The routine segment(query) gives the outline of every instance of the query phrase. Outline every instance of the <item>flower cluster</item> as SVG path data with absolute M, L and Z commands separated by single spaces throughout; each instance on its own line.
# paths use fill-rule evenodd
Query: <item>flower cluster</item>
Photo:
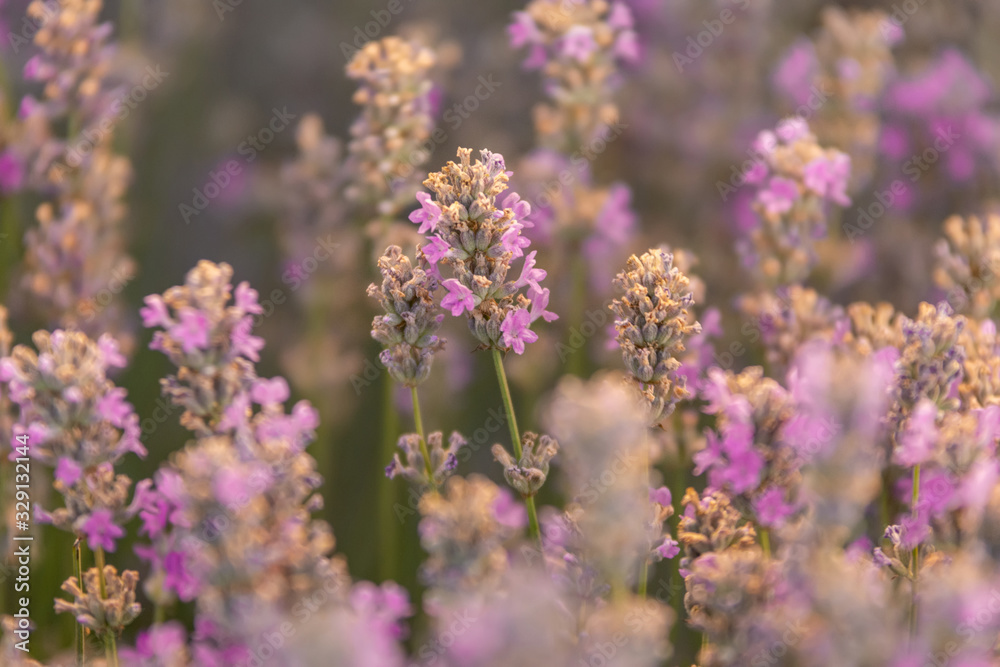
M 316 491 L 322 480 L 305 448 L 318 426 L 318 414 L 306 401 L 299 401 L 288 414 L 283 407 L 291 392 L 284 378 L 257 379 L 253 364 L 262 343 L 247 345 L 253 313 L 260 311 L 255 292 L 244 282 L 236 288 L 235 305 L 230 305 L 232 268 L 204 261 L 187 276 L 186 284 L 147 298 L 144 317 L 148 325 L 166 328 L 156 333 L 150 346 L 163 352 L 179 367 L 178 374 L 163 384 L 163 392 L 185 411 L 181 421 L 199 437 L 157 472 L 155 485 L 145 482 L 139 502 L 144 531 L 153 541 L 141 554 L 153 564 L 158 601 L 168 601 L 174 595 L 185 600 L 198 599 L 199 638 L 193 653 L 199 664 L 220 665 L 245 654 L 250 642 L 264 630 L 274 614 L 289 611 L 304 593 L 321 588 L 341 602 L 350 583 L 342 563 L 329 557 L 335 543 L 328 525 L 310 517 L 323 503 Z
M 889 408 L 894 377 L 894 348 L 873 354 L 860 353 L 852 344 L 815 340 L 799 348 L 787 377 L 789 393 L 794 402 L 794 414 L 783 428 L 782 437 L 795 449 L 803 463 L 800 469 L 802 482 L 797 492 L 798 499 L 808 511 L 808 520 L 796 525 L 795 541 L 841 547 L 851 538 L 853 527 L 863 520 L 867 508 L 880 495 L 886 463 L 885 444 L 888 438 L 885 416 Z
M 978 323 L 970 322 L 960 334 L 959 342 L 965 354 L 963 375 L 958 386 L 962 409 L 975 409 L 1000 404 L 1000 360 L 996 325 L 994 321 L 987 319 Z
M 136 602 L 136 588 L 138 581 L 138 573 L 134 571 L 124 571 L 120 576 L 115 568 L 109 565 L 104 567 L 103 580 L 99 577 L 98 568 L 92 568 L 85 573 L 82 585 L 75 577 L 71 577 L 60 587 L 73 597 L 74 601 L 56 600 L 55 608 L 58 613 L 71 613 L 79 623 L 101 637 L 109 634 L 116 635 L 138 617 L 141 611 L 141 605 Z
M 473 475 L 466 478 L 457 476 L 449 479 L 441 492 L 429 492 L 420 499 L 419 510 L 422 517 L 419 527 L 421 543 L 430 556 L 422 569 L 423 580 L 428 584 L 444 591 L 453 590 L 491 588 L 507 569 L 508 557 L 503 545 L 523 530 L 526 520 L 523 507 L 515 503 L 511 494 L 481 476 Z
M 296 129 L 295 139 L 298 150 L 297 159 L 282 166 L 281 178 L 284 194 L 283 201 L 285 209 L 283 219 L 288 233 L 282 235 L 282 240 L 287 244 L 289 235 L 292 241 L 288 250 L 291 256 L 300 256 L 304 249 L 300 247 L 314 242 L 316 233 L 323 233 L 342 226 L 346 213 L 345 206 L 339 194 L 347 172 L 342 167 L 342 148 L 339 140 L 326 134 L 322 120 L 317 114 L 307 114 L 302 119 Z
M 377 301 L 386 314 L 375 318 L 372 324 L 372 337 L 386 348 L 379 357 L 394 379 L 405 386 L 413 387 L 423 382 L 429 376 L 434 353 L 441 349 L 445 343 L 436 334 L 444 318 L 433 298 L 438 286 L 437 279 L 431 272 L 425 258 L 421 258 L 421 266 L 414 267 L 398 246 L 390 246 L 378 261 L 378 267 L 383 277 L 381 286 L 374 283 L 368 287 L 368 295 Z
M 769 286 L 789 285 L 803 282 L 816 260 L 814 244 L 816 239 L 827 235 L 827 207 L 830 202 L 846 207 L 850 202 L 846 192 L 851 172 L 851 159 L 839 150 L 822 148 L 804 119 L 796 117 L 784 120 L 774 132 L 766 131 L 759 134 L 752 148 L 764 156 L 746 175 L 746 180 L 756 187 L 752 208 L 757 216 L 757 222 L 739 248 L 745 264 L 754 269 L 759 280 Z
M 785 437 L 784 428 L 791 420 L 794 408 L 792 398 L 780 384 L 764 376 L 761 367 L 751 367 L 737 375 L 714 368 L 709 371 L 709 381 L 703 389 L 703 396 L 708 402 L 705 412 L 718 415 L 715 431 L 709 431 L 706 448 L 694 455 L 695 474 L 708 473 L 709 488 L 727 491 L 743 512 L 753 515 L 761 525 L 768 527 L 781 526 L 796 510 L 794 492 L 799 480 L 799 469 L 805 456 Z
M 775 86 L 792 106 L 805 109 L 817 90 L 830 99 L 811 115 L 810 125 L 821 143 L 841 148 L 850 156 L 852 167 L 852 189 L 865 185 L 871 180 L 875 172 L 881 129 L 879 102 L 895 68 L 891 48 L 902 40 L 902 30 L 881 11 L 848 11 L 829 5 L 821 12 L 822 27 L 814 42 L 804 38 L 794 44 L 778 66 L 774 76 Z
M 558 452 L 558 443 L 553 439 L 545 435 L 539 436 L 534 433 L 527 432 L 522 435 L 522 457 L 517 461 L 501 444 L 495 444 L 492 449 L 493 456 L 504 468 L 504 475 L 509 485 L 525 497 L 534 496 L 545 482 L 549 473 L 550 462 Z
M 15 150 L 25 162 L 29 184 L 52 200 L 43 202 L 34 212 L 38 224 L 25 232 L 26 253 L 22 278 L 24 293 L 32 297 L 23 307 L 37 310 L 50 322 L 66 328 L 78 328 L 94 334 L 122 328 L 122 314 L 117 303 L 100 298 L 112 280 L 132 279 L 137 267 L 127 255 L 121 228 L 127 210 L 123 200 L 132 176 L 131 161 L 112 152 L 113 128 L 120 110 L 121 87 L 113 80 L 112 69 L 115 46 L 109 42 L 111 24 L 97 22 L 103 3 L 99 0 L 32 0 L 27 14 L 39 24 L 32 41 L 41 51 L 25 63 L 25 78 L 42 84 L 42 98 L 24 97 L 19 112 L 23 127 Z M 52 136 L 62 126 L 71 134 L 63 140 Z M 86 150 L 80 150 L 80 137 L 71 135 L 76 130 L 85 138 Z
M 759 334 L 766 351 L 767 362 L 777 374 L 789 367 L 798 349 L 806 342 L 819 339 L 828 342 L 840 339 L 846 332 L 848 321 L 842 307 L 834 304 L 815 290 L 795 284 L 773 291 L 761 291 L 745 295 L 738 300 L 737 307 Z
M 110 39 L 113 29 L 111 23 L 99 23 L 103 2 L 99 0 L 32 0 L 27 10 L 28 16 L 42 26 L 34 35 L 33 42 L 41 51 L 28 60 L 24 69 L 25 78 L 41 85 L 42 97 L 27 96 L 22 100 L 19 113 L 29 124 L 33 118 L 42 118 L 51 123 L 74 115 L 78 131 L 92 130 L 119 112 L 111 104 L 121 91 L 112 78 L 117 47 Z M 45 173 L 40 163 L 34 170 L 40 175 Z M 45 165 L 63 169 L 63 165 Z
M 945 239 L 941 239 L 935 247 L 937 263 L 934 274 L 935 283 L 941 288 L 948 291 L 948 303 L 961 312 L 965 312 L 978 319 L 992 316 L 1000 294 L 1000 216 L 990 215 L 983 219 L 973 216 L 966 218 L 955 216 L 948 218 L 944 224 Z
M 590 142 L 602 128 L 616 121 L 619 113 L 614 100 L 614 93 L 620 84 L 619 70 L 622 65 L 639 62 L 640 51 L 631 10 L 621 1 L 593 0 L 569 3 L 558 0 L 532 0 L 523 11 L 516 12 L 508 31 L 512 48 L 529 47 L 529 55 L 524 64 L 528 69 L 541 69 L 546 79 L 546 89 L 555 106 L 540 104 L 535 110 L 535 124 L 543 146 L 559 150 L 571 149 Z
M 58 527 L 87 537 L 92 545 L 113 552 L 116 539 L 124 535 L 120 525 L 135 513 L 128 505 L 129 477 L 114 473 L 114 466 L 129 452 L 145 457 L 146 452 L 140 441 L 139 419 L 125 398 L 126 390 L 116 387 L 107 376 L 109 369 L 123 367 L 125 362 L 114 340 L 107 335 L 95 342 L 82 333 L 57 330 L 53 332 L 39 331 L 32 337 L 38 353 L 26 346 L 16 346 L 10 356 L 0 360 L 0 381 L 6 384 L 11 398 L 19 407 L 19 419 L 14 428 L 14 435 L 27 435 L 31 446 L 31 457 L 54 470 L 55 487 L 64 497 L 65 507 L 40 515 Z
M 685 508 L 678 525 L 678 538 L 685 554 L 680 563 L 684 567 L 703 555 L 733 549 L 742 550 L 752 548 L 756 543 L 756 532 L 751 522 L 743 520 L 742 514 L 732 504 L 728 495 L 720 491 L 714 491 L 702 497 L 692 488 L 688 488 L 681 502 Z
M 990 109 L 996 98 L 996 92 L 986 75 L 978 69 L 956 48 L 946 48 L 914 75 L 898 80 L 886 91 L 885 102 L 889 115 L 881 140 L 881 148 L 887 159 L 903 163 L 906 158 L 923 147 L 937 144 L 947 148 L 941 159 L 941 167 L 937 171 L 943 178 L 922 179 L 919 197 L 925 197 L 940 189 L 970 184 L 980 164 L 994 165 L 997 146 L 1000 139 L 1000 117 Z M 906 201 L 911 207 L 919 203 L 919 198 L 911 196 Z
M 461 163 L 450 162 L 439 172 L 432 173 L 423 184 L 434 194 L 418 193 L 417 198 L 422 207 L 410 214 L 410 220 L 420 225 L 419 232 L 428 236 L 420 252 L 434 270 L 440 262 L 450 266 L 454 276 L 441 282 L 447 292 L 439 304 L 454 316 L 467 315 L 470 329 L 483 348 L 524 353 L 526 344 L 538 339 L 529 326 L 538 319 L 553 321 L 558 316 L 546 311 L 550 291 L 540 286 L 547 273 L 535 267 L 535 251 L 524 253 L 530 242 L 523 234 L 531 207 L 513 192 L 500 201 L 499 196 L 506 191 L 509 177 L 502 155 L 481 150 L 481 160 L 471 163 L 471 150 L 462 148 L 458 152 Z M 523 257 L 522 274 L 515 280 L 508 279 L 512 261 Z
M 387 478 L 393 479 L 398 476 L 402 476 L 421 490 L 440 487 L 458 466 L 458 452 L 466 444 L 466 440 L 457 432 L 452 433 L 445 447 L 442 432 L 438 431 L 428 434 L 426 444 L 430 459 L 429 464 L 425 462 L 419 435 L 412 433 L 401 436 L 398 445 L 403 454 L 402 459 L 399 453 L 395 454 L 393 460 L 385 469 Z
M 639 257 L 634 255 L 629 258 L 625 271 L 619 273 L 614 283 L 621 296 L 613 301 L 610 307 L 616 316 L 615 327 L 619 346 L 632 383 L 636 384 L 651 407 L 651 420 L 656 422 L 671 414 L 677 402 L 688 395 L 684 377 L 676 373 L 680 366 L 678 358 L 685 350 L 685 339 L 702 331 L 689 309 L 693 303 L 689 280 L 673 263 L 673 255 L 664 250 L 653 249 Z
M 13 420 L 6 382 L 0 382 L 0 456 L 4 455 L 12 440 L 13 428 Z M 0 360 L 10 356 L 14 337 L 8 326 L 8 310 L 0 304 Z
M 145 307 L 140 311 L 145 327 L 163 327 L 154 334 L 150 347 L 164 353 L 179 370 L 161 382 L 164 392 L 176 404 L 184 408 L 181 420 L 185 427 L 201 435 L 207 435 L 222 430 L 223 410 L 233 404 L 238 395 L 247 395 L 256 377 L 252 362 L 258 361 L 264 340 L 251 334 L 255 315 L 262 313 L 257 293 L 245 282 L 237 286 L 234 293 L 231 283 L 233 267 L 203 260 L 187 274 L 185 284 L 167 290 L 164 294 L 145 296 Z
M 921 400 L 929 400 L 938 407 L 945 409 L 957 408 L 958 400 L 952 397 L 962 375 L 966 355 L 959 338 L 966 327 L 965 317 L 954 316 L 951 308 L 943 303 L 936 306 L 923 302 L 915 319 L 903 317 L 901 321 L 902 340 L 896 365 L 896 376 L 891 417 L 896 423 L 913 411 Z
M 138 667 L 185 667 L 189 664 L 190 656 L 187 649 L 186 632 L 183 626 L 178 622 L 173 621 L 165 623 L 158 624 L 139 634 L 135 647 L 123 647 L 120 652 L 120 659 L 126 664 Z
M 294 641 L 276 651 L 276 658 L 281 664 L 300 665 L 342 664 L 363 667 L 403 667 L 407 664 L 401 642 L 408 635 L 404 619 L 412 615 L 413 611 L 406 591 L 393 582 L 385 582 L 380 586 L 367 582 L 358 582 L 353 588 L 346 602 L 309 617 Z
M 685 577 L 687 592 L 683 601 L 691 626 L 705 634 L 706 646 L 699 656 L 699 664 L 705 667 L 728 667 L 738 665 L 740 657 L 752 655 L 765 643 L 758 633 L 748 631 L 743 628 L 755 622 L 755 616 L 761 612 L 764 604 L 773 598 L 778 576 L 778 568 L 757 548 L 744 549 L 729 549 L 716 553 L 707 554 L 693 561 Z
M 420 177 L 419 167 L 429 158 L 426 145 L 433 129 L 432 85 L 427 75 L 437 62 L 431 50 L 397 37 L 387 37 L 367 44 L 353 56 L 346 69 L 347 75 L 361 84 L 353 99 L 364 110 L 351 127 L 348 168 L 355 178 L 345 192 L 348 199 L 382 217 L 392 216 L 410 201 Z

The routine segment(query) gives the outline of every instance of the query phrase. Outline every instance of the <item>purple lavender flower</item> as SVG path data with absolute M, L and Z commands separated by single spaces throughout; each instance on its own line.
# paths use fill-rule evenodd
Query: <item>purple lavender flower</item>
M 451 312 L 452 316 L 459 317 L 467 310 L 470 314 L 477 307 L 476 298 L 472 290 L 462 284 L 456 279 L 450 279 L 443 281 L 442 286 L 449 292 L 441 299 L 441 307 Z
M 539 283 L 546 275 L 545 271 L 535 268 L 535 252 L 523 253 L 531 242 L 521 234 L 526 225 L 522 222 L 530 213 L 530 206 L 514 193 L 502 198 L 504 207 L 500 208 L 500 196 L 506 191 L 509 176 L 502 156 L 483 149 L 480 162 L 471 163 L 471 149 L 459 149 L 460 165 L 450 161 L 441 171 L 430 175 L 425 184 L 435 195 L 419 197 L 423 210 L 435 210 L 435 225 L 426 226 L 426 218 L 417 211 L 411 221 L 425 223 L 420 229 L 432 232 L 427 245 L 433 248 L 428 260 L 434 257 L 452 268 L 453 276 L 441 282 L 446 291 L 439 304 L 454 316 L 466 315 L 471 332 L 486 349 L 511 350 L 523 355 L 526 344 L 537 340 L 537 334 L 529 329 L 531 322 L 540 317 L 550 322 L 555 316 L 533 303 L 533 299 L 547 299 Z M 525 257 L 521 275 L 517 281 L 508 281 L 512 260 Z M 530 288 L 525 294 L 517 294 L 524 287 Z
M 135 647 L 122 647 L 119 651 L 119 656 L 122 662 L 134 667 L 183 667 L 189 664 L 187 647 L 186 632 L 182 624 L 176 621 L 171 621 L 166 623 L 153 625 L 147 630 L 140 632 L 137 638 Z
M 638 62 L 641 57 L 641 47 L 634 28 L 631 10 L 622 2 L 609 3 L 602 0 L 585 0 L 569 3 L 558 0 L 531 0 L 524 11 L 515 12 L 507 30 L 512 48 L 528 48 L 528 56 L 524 63 L 526 69 L 542 69 L 545 79 L 543 84 L 551 103 L 536 107 L 536 124 L 542 145 L 571 154 L 581 143 L 594 139 L 617 113 L 613 97 L 621 84 L 620 67 Z
M 663 559 L 672 559 L 680 553 L 680 547 L 677 541 L 667 536 L 662 544 L 658 547 L 656 549 L 657 554 Z
M 129 451 L 143 457 L 146 452 L 140 441 L 139 419 L 125 397 L 124 389 L 116 388 L 107 377 L 110 369 L 125 364 L 114 341 L 109 335 L 96 342 L 82 333 L 58 330 L 51 333 L 39 331 L 32 337 L 38 353 L 25 346 L 15 346 L 10 356 L 0 359 L 0 381 L 8 387 L 10 398 L 19 406 L 19 420 L 14 426 L 15 435 L 29 434 L 31 458 L 55 470 L 56 489 L 63 497 L 65 506 L 41 515 L 46 522 L 79 535 L 92 535 L 96 541 L 95 547 L 114 545 L 114 540 L 123 535 L 120 525 L 136 514 L 137 508 L 129 505 L 128 495 L 132 482 L 126 475 L 115 475 L 114 467 Z
M 780 215 L 790 211 L 799 195 L 799 190 L 795 181 L 780 177 L 772 177 L 766 189 L 759 190 L 758 201 L 770 215 Z
M 398 246 L 390 246 L 378 261 L 379 270 L 383 277 L 381 285 L 373 283 L 368 288 L 368 295 L 375 298 L 386 314 L 374 318 L 372 325 L 372 336 L 385 347 L 380 357 L 395 380 L 408 387 L 414 387 L 429 377 L 433 355 L 444 347 L 444 342 L 436 335 L 444 318 L 433 298 L 438 286 L 438 277 L 432 273 L 424 255 L 415 266 Z
M 754 150 L 762 156 L 752 169 L 749 181 L 758 187 L 752 205 L 758 221 L 738 247 L 746 266 L 753 267 L 759 280 L 771 287 L 801 283 L 808 274 L 816 260 L 815 240 L 826 235 L 826 210 L 829 202 L 847 206 L 850 202 L 846 194 L 851 164 L 849 157 L 836 149 L 822 149 L 803 118 L 793 117 L 782 122 L 775 132 L 762 131 L 754 143 Z
M 588 27 L 580 25 L 573 25 L 565 34 L 562 38 L 560 50 L 560 55 L 565 58 L 574 59 L 581 63 L 586 62 L 598 47 L 594 39 L 592 30 Z
M 115 552 L 115 541 L 124 535 L 124 530 L 114 523 L 112 511 L 105 509 L 95 509 L 81 525 L 80 530 L 87 539 L 89 545 L 93 548 L 102 548 L 108 552 Z
M 434 232 L 441 217 L 441 210 L 428 193 L 419 191 L 416 195 L 417 200 L 421 204 L 421 208 L 409 214 L 409 220 L 414 223 L 419 223 L 418 233 L 422 234 L 426 234 Z
M 165 329 L 155 333 L 150 347 L 166 354 L 181 372 L 162 381 L 165 393 L 185 410 L 181 422 L 205 435 L 219 429 L 228 404 L 242 394 L 249 392 L 255 380 L 251 362 L 257 360 L 264 341 L 251 334 L 255 312 L 259 312 L 256 292 L 244 283 L 236 287 L 236 301 L 230 305 L 234 289 L 231 284 L 232 268 L 228 265 L 202 261 L 187 275 L 185 285 L 170 290 L 162 296 L 152 295 L 145 299 L 146 306 L 141 312 L 145 324 Z
M 523 354 L 525 350 L 525 344 L 534 342 L 538 340 L 538 335 L 529 329 L 532 319 L 528 310 L 521 308 L 508 312 L 500 327 L 503 337 L 503 343 L 506 347 L 510 347 L 516 354 Z

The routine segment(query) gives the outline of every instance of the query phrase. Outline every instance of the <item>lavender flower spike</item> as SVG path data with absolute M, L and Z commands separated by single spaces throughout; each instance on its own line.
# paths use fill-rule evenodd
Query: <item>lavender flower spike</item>
M 617 338 L 632 383 L 638 387 L 652 408 L 652 418 L 655 422 L 669 415 L 678 401 L 687 395 L 684 378 L 677 374 L 680 354 L 685 351 L 685 339 L 701 332 L 701 326 L 687 309 L 694 304 L 687 277 L 673 263 L 673 255 L 663 250 L 652 249 L 640 257 L 634 255 L 628 259 L 625 272 L 619 273 L 613 284 L 623 295 L 613 301 L 610 308 L 616 315 Z
M 459 148 L 460 165 L 450 161 L 440 172 L 433 173 L 423 182 L 433 195 L 417 194 L 422 208 L 410 214 L 410 219 L 429 235 L 422 255 L 436 269 L 435 259 L 451 267 L 454 276 L 441 282 L 447 291 L 440 304 L 455 316 L 467 315 L 470 329 L 483 348 L 524 354 L 526 344 L 538 339 L 529 326 L 538 319 L 553 321 L 558 316 L 543 309 L 549 293 L 539 285 L 546 276 L 546 271 L 534 267 L 535 253 L 522 254 L 530 241 L 521 235 L 530 207 L 512 194 L 499 202 L 500 195 L 506 191 L 509 177 L 503 157 L 487 150 L 481 151 L 481 160 L 471 163 L 471 149 Z M 513 260 L 523 256 L 524 265 L 520 277 L 513 281 L 510 276 Z
M 385 315 L 377 316 L 372 323 L 372 337 L 386 347 L 380 358 L 395 380 L 408 387 L 415 387 L 429 376 L 433 355 L 443 348 L 444 342 L 435 335 L 445 317 L 432 299 L 439 282 L 428 270 L 429 266 L 423 258 L 415 268 L 398 246 L 390 246 L 378 261 L 378 266 L 383 278 L 381 286 L 374 283 L 368 287 L 368 295 L 376 300 L 385 311 Z

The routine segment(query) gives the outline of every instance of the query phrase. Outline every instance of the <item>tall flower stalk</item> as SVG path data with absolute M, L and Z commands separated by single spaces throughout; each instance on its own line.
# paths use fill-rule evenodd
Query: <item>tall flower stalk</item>
M 432 194 L 417 193 L 421 208 L 411 213 L 410 220 L 420 225 L 418 232 L 427 236 L 419 251 L 429 264 L 429 270 L 439 274 L 441 266 L 449 268 L 453 276 L 441 282 L 446 291 L 439 304 L 454 316 L 466 316 L 470 331 L 482 349 L 491 351 L 504 404 L 517 464 L 527 469 L 538 469 L 526 459 L 503 364 L 503 354 L 511 350 L 520 355 L 539 336 L 529 328 L 536 320 L 554 321 L 558 316 L 546 310 L 550 291 L 540 286 L 547 273 L 535 267 L 535 251 L 524 254 L 531 241 L 522 235 L 531 207 L 514 192 L 500 198 L 508 188 L 509 175 L 502 155 L 482 150 L 478 161 L 472 162 L 470 149 L 462 148 L 458 152 L 460 163 L 450 162 L 439 172 L 432 173 L 424 183 Z M 534 497 L 538 487 L 521 489 L 531 520 L 531 536 L 540 540 Z M 509 274 L 514 260 L 524 258 L 520 276 L 514 281 Z
M 393 379 L 409 389 L 419 450 L 428 487 L 436 488 L 438 483 L 426 439 L 417 386 L 429 377 L 434 354 L 442 348 L 445 342 L 436 335 L 444 318 L 432 296 L 438 285 L 437 278 L 427 272 L 428 263 L 421 259 L 415 267 L 398 246 L 390 246 L 378 261 L 378 267 L 383 279 L 381 285 L 373 283 L 368 287 L 368 295 L 376 300 L 385 313 L 374 318 L 372 325 L 372 337 L 385 347 L 379 358 Z M 383 569 L 386 576 L 390 573 L 394 552 L 390 547 L 395 544 L 393 487 L 385 484 L 382 496 L 381 519 L 383 530 Z M 393 458 L 396 444 L 394 434 L 389 432 L 383 440 L 386 450 L 382 452 L 385 459 Z M 391 405 L 393 385 L 388 383 L 386 393 L 387 405 Z
M 20 411 L 14 434 L 26 436 L 31 448 L 31 458 L 54 471 L 54 488 L 63 496 L 64 506 L 50 512 L 34 508 L 37 520 L 70 532 L 88 545 L 95 557 L 95 567 L 83 572 L 74 556 L 76 575 L 66 579 L 61 588 L 73 597 L 73 601 L 56 600 L 55 611 L 72 613 L 80 624 L 96 634 L 104 645 L 109 665 L 117 665 L 116 636 L 139 615 L 140 605 L 134 600 L 138 574 L 132 571 L 121 572 L 105 564 L 105 551 L 115 551 L 116 541 L 124 536 L 123 524 L 139 512 L 138 502 L 127 502 L 132 480 L 114 469 L 126 453 L 147 454 L 139 441 L 139 419 L 125 398 L 125 390 L 118 388 L 106 377 L 110 369 L 126 365 L 115 340 L 106 335 L 95 342 L 82 332 L 38 331 L 33 337 L 37 352 L 25 346 L 16 346 L 0 363 L 0 382 L 5 382 Z

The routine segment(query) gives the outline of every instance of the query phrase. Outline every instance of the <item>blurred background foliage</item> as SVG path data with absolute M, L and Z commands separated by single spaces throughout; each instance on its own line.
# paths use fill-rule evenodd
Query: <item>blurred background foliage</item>
M 294 395 L 318 402 L 325 420 L 312 450 L 326 479 L 324 511 L 354 577 L 378 581 L 392 577 L 419 596 L 417 569 L 422 557 L 406 484 L 384 478 L 385 442 L 412 428 L 405 398 L 396 400 L 400 415 L 384 414 L 384 394 L 397 391 L 386 374 L 375 368 L 379 346 L 366 337 L 375 306 L 359 297 L 376 274 L 373 258 L 385 250 L 370 241 L 354 247 L 365 275 L 334 275 L 333 290 L 358 294 L 356 314 L 323 325 L 348 330 L 355 345 L 329 381 L 337 389 L 319 397 L 297 385 L 287 355 L 304 331 L 307 315 L 282 277 L 288 265 L 280 244 L 282 206 L 281 165 L 296 155 L 294 127 L 286 128 L 248 164 L 239 147 L 268 123 L 276 108 L 296 117 L 318 112 L 330 134 L 345 139 L 359 108 L 350 101 L 356 86 L 343 73 L 351 43 L 387 1 L 126 0 L 106 3 L 105 16 L 115 22 L 124 60 L 139 70 L 149 63 L 169 73 L 117 130 L 119 149 L 132 157 L 135 175 L 129 195 L 129 249 L 139 269 L 122 291 L 138 335 L 133 360 L 117 383 L 126 387 L 140 417 L 155 419 L 143 441 L 151 454 L 144 462 L 130 458 L 125 469 L 135 480 L 150 476 L 165 457 L 182 447 L 189 434 L 161 406 L 158 380 L 171 370 L 165 356 L 147 349 L 151 333 L 137 326 L 142 297 L 183 282 L 184 273 L 202 258 L 231 263 L 237 281 L 249 280 L 265 300 L 277 290 L 287 297 L 256 330 L 268 342 L 257 370 L 261 376 L 289 374 Z M 637 1 L 657 18 L 639 24 L 646 63 L 628 75 L 618 101 L 627 130 L 592 164 L 597 182 L 621 181 L 631 186 L 641 234 L 630 253 L 661 244 L 692 249 L 700 261 L 695 271 L 707 284 L 708 301 L 721 309 L 729 340 L 739 338 L 740 322 L 730 305 L 745 283 L 733 246 L 732 202 L 721 201 L 717 186 L 744 157 L 751 138 L 787 112 L 766 83 L 777 61 L 795 40 L 818 30 L 823 3 L 813 0 L 750 0 L 755 29 L 723 34 L 696 76 L 678 72 L 670 55 L 726 4 L 691 0 Z M 443 111 L 465 98 L 485 75 L 500 81 L 500 89 L 458 125 L 441 120 L 447 139 L 436 146 L 427 166 L 435 170 L 464 146 L 502 152 L 511 167 L 535 145 L 531 108 L 543 97 L 538 74 L 521 69 L 522 54 L 510 48 L 505 30 L 512 12 L 524 6 L 516 1 L 402 0 L 403 10 L 377 35 L 404 34 L 435 48 L 443 65 L 436 73 Z M 835 300 L 884 299 L 909 312 L 931 291 L 930 248 L 945 215 L 981 212 L 996 200 L 996 181 L 992 178 L 971 197 L 945 195 L 907 216 L 893 217 L 872 229 L 863 259 L 839 237 L 840 253 L 824 274 Z M 946 44 L 961 48 L 994 83 L 1000 75 L 999 12 L 992 0 L 927 3 L 905 27 L 908 39 L 899 50 L 901 67 L 917 67 Z M 451 356 L 472 352 L 472 338 L 450 321 L 450 354 L 436 363 L 433 389 L 423 394 L 427 430 L 460 431 L 472 440 L 502 405 L 488 357 L 472 354 L 472 368 L 448 367 Z M 586 376 L 600 367 L 619 367 L 618 355 L 604 350 L 604 327 L 567 359 L 560 358 L 557 343 L 571 343 L 571 320 L 510 366 L 522 430 L 537 430 L 539 409 L 555 378 L 569 370 Z M 62 647 L 71 643 L 73 618 L 56 616 L 42 602 L 54 598 L 69 566 L 70 544 L 66 535 L 45 531 L 44 564 L 35 567 L 37 625 L 62 628 Z M 0 274 L 7 289 L 34 202 L 22 198 L 5 202 Z M 181 210 L 224 164 L 235 158 L 247 168 L 217 199 L 187 222 Z M 32 48 L 2 51 L 10 107 L 28 90 L 18 73 Z M 479 445 L 462 472 L 483 472 L 502 484 L 501 471 L 489 455 L 489 444 L 509 440 L 501 427 Z M 390 540 L 378 529 L 380 493 L 388 484 L 400 507 Z M 676 574 L 666 562 L 651 578 L 650 589 L 676 600 Z M 9 30 L 19 30 L 26 2 L 14 0 L 1 8 Z M 125 542 L 110 559 L 120 567 L 145 569 Z M 42 323 L 23 316 L 12 322 L 19 343 Z M 840 3 L 844 7 L 893 11 L 894 1 Z M 843 278 L 836 271 L 859 262 L 876 270 Z M 587 294 L 585 312 L 603 312 L 601 293 Z M 675 490 L 695 481 L 669 470 Z M 697 647 L 680 641 L 677 653 L 689 661 Z M 304 362 L 318 369 L 334 362 L 317 354 Z M 57 634 L 46 631 L 44 652 L 56 651 Z M 550 503 L 559 486 L 548 484 L 539 500 Z M 469 384 L 442 379 L 455 372 L 473 378 Z M 759 362 L 759 351 L 752 351 L 741 363 Z

